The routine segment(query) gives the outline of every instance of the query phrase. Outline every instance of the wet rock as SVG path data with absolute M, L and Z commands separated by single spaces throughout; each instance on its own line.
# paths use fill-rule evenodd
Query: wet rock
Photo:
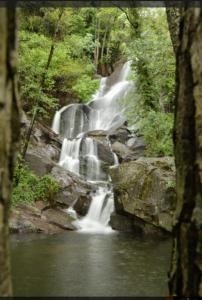
M 77 202 L 82 203 L 84 207 L 89 207 L 89 204 L 91 200 L 91 196 L 90 195 L 92 191 L 93 193 L 95 189 L 95 185 L 92 184 L 85 181 L 80 177 L 66 170 L 59 166 L 54 166 L 51 172 L 51 174 L 56 181 L 59 185 L 59 191 L 56 195 L 55 198 L 55 202 L 65 207 L 67 207 L 74 206 L 75 210 L 80 214 L 82 215 L 82 210 L 81 205 L 79 205 L 75 206 Z
M 67 107 L 61 114 L 60 125 L 60 132 L 62 137 L 71 138 L 76 138 L 78 134 L 79 134 L 88 130 L 88 124 L 89 116 L 91 109 L 87 105 L 83 104 L 72 104 Z
M 108 176 L 108 168 L 114 164 L 115 158 L 114 160 L 114 155 L 111 149 L 109 141 L 106 135 L 99 136 L 99 135 L 95 136 L 95 135 L 89 139 L 89 138 L 81 140 L 80 151 L 80 174 L 89 179 L 90 180 L 107 180 Z M 93 153 L 97 153 L 98 159 L 98 161 L 96 157 L 97 156 L 89 155 L 91 151 L 91 147 L 93 147 Z M 97 175 L 99 175 L 99 178 L 97 178 Z
M 117 141 L 116 142 L 112 144 L 112 148 L 113 152 L 115 152 L 118 157 L 120 161 L 124 161 L 127 157 L 128 156 L 133 154 L 133 152 L 125 145 Z
M 42 217 L 43 219 L 45 215 L 45 220 L 49 223 L 54 225 L 62 229 L 67 230 L 76 230 L 76 227 L 71 223 L 76 220 L 75 219 L 64 211 L 58 208 L 51 208 L 46 210 L 42 212 Z
M 106 172 L 108 170 L 109 164 L 101 160 L 97 163 L 100 164 L 96 166 L 97 162 L 92 160 L 90 164 L 89 159 L 87 156 L 81 156 L 80 159 L 80 173 L 81 175 L 89 180 L 93 180 L 94 181 L 99 180 L 103 181 L 107 180 L 108 176 Z M 98 168 L 99 166 L 99 170 Z
M 130 137 L 131 133 L 126 126 L 121 126 L 123 127 L 120 127 L 114 131 L 110 131 L 109 134 L 109 138 L 111 142 L 112 143 L 116 142 L 116 141 L 121 143 L 124 144 L 127 142 Z
M 91 197 L 86 198 L 85 196 L 80 196 L 76 203 L 75 202 L 74 209 L 79 215 L 84 216 L 86 215 L 90 206 L 92 199 Z
M 112 228 L 113 229 L 124 232 L 134 232 L 133 222 L 132 218 L 127 217 L 123 215 L 120 215 L 116 213 L 113 213 L 110 218 L 110 224 Z
M 108 145 L 109 141 L 108 143 L 107 135 L 107 131 L 101 130 L 95 130 L 93 131 L 89 131 L 86 135 L 86 136 L 90 137 L 99 142 L 103 143 L 104 145 Z
M 100 142 L 97 142 L 98 155 L 99 159 L 110 166 L 114 164 L 114 157 L 113 153 L 111 149 L 108 141 L 106 141 L 105 144 Z
M 115 200 L 115 204 L 116 212 L 121 215 L 129 214 L 130 215 L 146 224 L 149 224 L 166 231 L 171 232 L 172 230 L 172 220 L 175 207 L 175 191 L 174 187 L 175 177 L 174 159 L 167 157 L 163 158 L 143 158 L 123 164 L 115 168 L 110 169 L 110 175 L 114 184 Z M 135 227 L 140 227 L 137 223 Z

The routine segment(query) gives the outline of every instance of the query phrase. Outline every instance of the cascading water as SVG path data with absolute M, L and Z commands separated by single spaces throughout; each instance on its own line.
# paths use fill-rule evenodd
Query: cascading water
M 96 140 L 85 135 L 90 131 L 99 130 L 107 131 L 118 129 L 126 120 L 120 106 L 119 101 L 125 97 L 132 88 L 132 82 L 127 80 L 130 71 L 131 61 L 124 64 L 114 84 L 110 86 L 109 79 L 106 77 L 101 79 L 99 91 L 92 97 L 91 102 L 86 105 L 82 104 L 72 104 L 64 107 L 56 113 L 53 122 L 52 129 L 63 137 L 63 143 L 59 163 L 63 167 L 79 175 L 84 176 L 86 180 L 95 184 L 97 188 L 95 193 L 92 197 L 91 205 L 87 214 L 84 218 L 75 222 L 79 230 L 85 232 L 108 232 L 113 231 L 109 225 L 110 216 L 114 208 L 113 190 L 110 183 L 110 179 L 108 175 L 103 173 L 101 166 L 101 161 L 98 154 L 98 146 Z M 111 150 L 114 160 L 114 165 L 118 165 L 118 159 L 115 153 Z

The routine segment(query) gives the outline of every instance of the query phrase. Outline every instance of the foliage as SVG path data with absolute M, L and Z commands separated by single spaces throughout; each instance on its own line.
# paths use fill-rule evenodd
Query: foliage
M 73 19 L 73 9 L 66 9 L 61 21 L 59 28 L 59 34 L 56 40 L 53 40 L 54 27 L 56 24 L 58 13 L 58 9 L 48 8 L 42 8 L 31 11 L 22 9 L 20 15 L 21 24 L 19 34 L 19 66 L 18 70 L 19 74 L 19 83 L 21 96 L 23 107 L 27 112 L 32 114 L 35 104 L 39 99 L 39 112 L 42 117 L 49 118 L 52 112 L 58 108 L 58 99 L 54 98 L 57 92 L 71 92 L 72 88 L 80 77 L 84 75 L 92 77 L 95 72 L 95 68 L 92 59 L 94 48 L 93 35 L 89 29 L 85 29 L 85 15 L 83 12 L 72 20 L 67 21 L 64 16 L 71 16 Z M 41 84 L 51 47 L 54 41 L 54 52 L 51 63 L 45 78 L 44 86 L 41 89 Z M 79 25 L 83 24 L 79 30 Z
M 173 114 L 169 113 L 164 113 L 152 111 L 148 112 L 145 117 L 140 120 L 139 125 L 140 131 L 144 136 L 144 138 L 147 146 L 146 153 L 147 156 L 172 156 L 173 154 L 173 144 L 172 140 L 173 124 Z
M 133 59 L 133 80 L 135 81 L 136 89 L 136 98 L 138 98 L 139 107 L 144 107 L 145 111 L 152 109 L 156 111 L 168 112 L 172 112 L 173 108 L 174 89 L 175 81 L 175 59 L 165 14 L 165 9 L 149 9 L 143 8 L 138 10 L 139 12 L 139 18 L 140 28 L 138 33 L 132 40 L 129 46 L 126 50 L 127 55 Z
M 55 181 L 50 175 L 40 176 L 40 177 L 33 174 L 31 170 L 22 163 L 19 163 L 16 167 L 14 173 L 14 177 L 13 186 L 14 184 L 12 195 L 12 205 L 15 206 L 21 203 L 31 203 L 39 200 L 48 201 L 51 205 L 54 201 L 54 195 L 58 192 L 59 188 L 58 184 Z
M 86 75 L 84 75 L 82 76 L 77 81 L 75 85 L 74 85 L 72 89 L 75 93 L 78 98 L 82 100 L 82 102 L 86 102 L 90 101 L 91 97 L 95 92 L 98 89 L 99 85 L 99 80 L 92 80 L 90 76 Z
M 56 100 L 50 93 L 54 85 L 53 74 L 53 70 L 47 74 L 43 91 L 41 88 L 41 82 L 47 62 L 48 55 L 47 48 L 50 48 L 51 43 L 50 39 L 42 35 L 39 35 L 35 33 L 29 33 L 24 31 L 20 31 L 19 37 L 22 42 L 20 43 L 19 60 L 19 76 L 21 99 L 22 97 L 24 107 L 31 112 L 37 100 L 40 99 L 40 113 L 45 116 L 49 108 L 55 109 L 57 108 L 57 104 Z M 44 46 L 45 43 L 46 49 Z

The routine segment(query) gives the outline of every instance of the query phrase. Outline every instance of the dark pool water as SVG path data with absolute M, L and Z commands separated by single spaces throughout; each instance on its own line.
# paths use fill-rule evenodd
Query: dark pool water
M 92 234 L 84 234 L 73 232 L 69 232 L 65 234 L 48 236 L 31 234 L 22 236 L 16 235 L 11 237 L 12 276 L 13 280 L 14 295 L 17 296 L 123 296 L 168 296 L 167 281 L 167 273 L 169 266 L 171 247 L 171 240 L 164 240 L 140 239 L 130 235 L 115 233 L 106 235 Z

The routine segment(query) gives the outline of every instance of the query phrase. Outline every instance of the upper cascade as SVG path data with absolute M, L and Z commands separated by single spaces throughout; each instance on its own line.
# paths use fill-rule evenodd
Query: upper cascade
M 124 116 L 120 105 L 120 101 L 125 98 L 133 86 L 133 83 L 126 79 L 130 73 L 132 61 L 127 61 L 123 66 L 116 81 L 110 86 L 110 77 L 105 77 L 101 79 L 100 86 L 99 90 L 93 96 L 91 101 L 87 104 L 71 104 L 62 108 L 56 113 L 54 118 L 52 127 L 53 131 L 54 131 L 62 136 L 70 139 L 78 137 L 79 134 L 90 131 L 95 130 L 104 130 L 106 131 L 113 130 L 121 126 L 126 120 Z

